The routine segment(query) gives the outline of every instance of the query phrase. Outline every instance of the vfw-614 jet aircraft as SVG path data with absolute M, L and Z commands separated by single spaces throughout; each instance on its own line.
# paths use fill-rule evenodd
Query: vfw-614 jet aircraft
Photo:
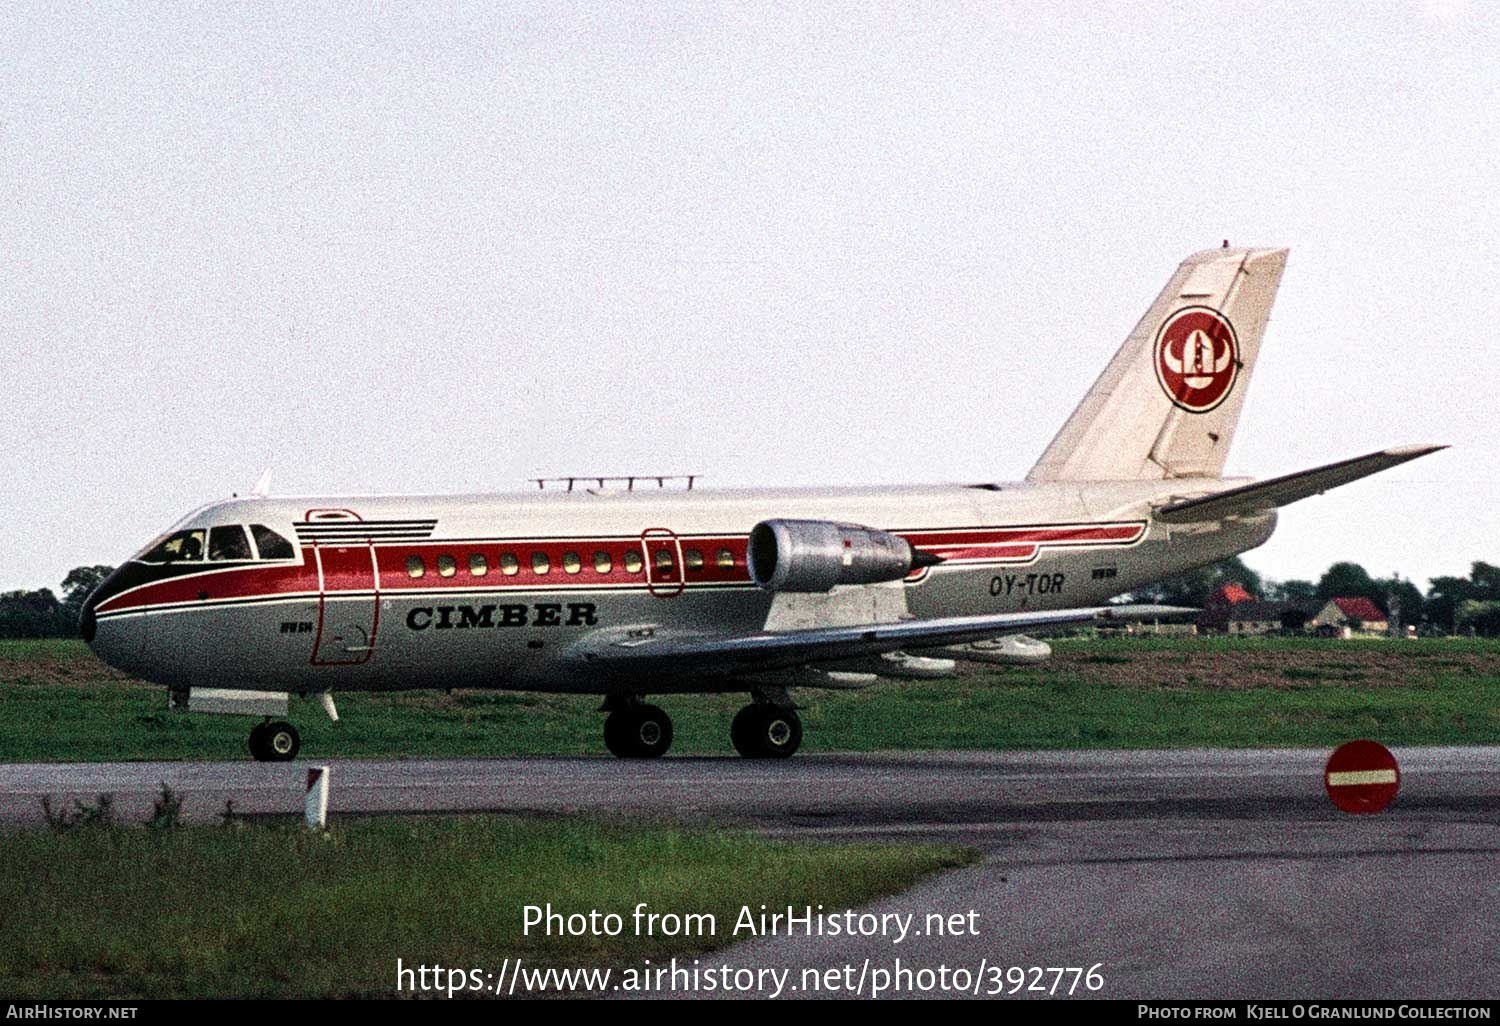
M 97 654 L 121 670 L 169 687 L 177 703 L 203 693 L 207 709 L 264 714 L 249 743 L 257 760 L 291 760 L 301 741 L 284 717 L 289 693 L 317 695 L 332 717 L 334 691 L 462 687 L 585 693 L 603 695 L 605 745 L 619 757 L 659 757 L 673 740 L 671 719 L 648 695 L 744 691 L 751 699 L 730 728 L 734 748 L 747 757 L 785 757 L 797 750 L 802 731 L 789 688 L 855 686 L 881 671 L 898 674 L 915 650 L 982 658 L 984 646 L 1009 634 L 1110 616 L 1150 617 L 1160 610 L 1102 606 L 1109 597 L 1258 546 L 1272 534 L 1278 507 L 1429 453 L 1440 446 L 1400 447 L 1257 483 L 1221 477 L 1288 251 L 1222 248 L 1194 254 L 1181 265 L 1023 482 L 836 489 L 712 491 L 640 486 L 659 479 L 575 479 L 521 494 L 401 497 L 235 498 L 193 512 L 117 570 L 85 604 L 80 629 Z M 208 690 L 233 682 L 235 696 Z

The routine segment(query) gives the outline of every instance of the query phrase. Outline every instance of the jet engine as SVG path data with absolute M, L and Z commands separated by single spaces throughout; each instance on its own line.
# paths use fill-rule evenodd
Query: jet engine
M 757 524 L 750 533 L 747 564 L 752 580 L 763 589 L 775 592 L 828 592 L 838 585 L 859 585 L 902 580 L 915 569 L 940 563 L 939 557 L 914 551 L 904 539 L 892 534 L 858 525 L 814 520 L 771 519 Z

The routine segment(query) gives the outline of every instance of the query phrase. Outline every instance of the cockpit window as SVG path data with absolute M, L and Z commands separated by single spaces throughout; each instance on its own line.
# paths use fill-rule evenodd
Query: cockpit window
M 170 563 L 203 560 L 205 531 L 201 529 L 192 529 L 177 532 L 171 535 L 140 557 L 141 562 L 152 563 Z
M 248 560 L 252 558 L 249 541 L 243 527 L 239 525 L 214 526 L 210 531 L 208 551 L 210 561 L 227 561 Z
M 258 524 L 252 524 L 250 528 L 258 550 L 260 559 L 288 559 L 293 558 L 295 554 L 292 545 L 281 535 L 264 525 Z

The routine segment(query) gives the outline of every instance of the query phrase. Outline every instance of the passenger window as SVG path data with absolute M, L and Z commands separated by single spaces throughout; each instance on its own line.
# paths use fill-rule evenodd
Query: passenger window
M 487 575 L 489 569 L 486 557 L 482 554 L 476 553 L 470 555 L 468 564 L 470 575 L 477 577 L 482 577 Z
M 426 571 L 425 564 L 422 558 L 416 555 L 411 555 L 406 560 L 406 569 L 410 578 L 415 579 L 423 577 Z
M 719 548 L 716 554 L 716 563 L 718 568 L 723 569 L 732 569 L 735 564 L 733 553 L 727 548 Z
M 438 556 L 437 561 L 437 568 L 440 576 L 446 578 L 452 577 L 456 572 L 456 561 L 452 555 L 443 554 Z
M 684 553 L 684 561 L 686 569 L 695 571 L 702 570 L 704 566 L 704 558 L 701 550 L 695 549 L 687 549 Z
M 203 560 L 204 529 L 194 529 L 177 532 L 166 539 L 140 558 L 144 563 L 168 563 Z
M 531 564 L 533 572 L 539 575 L 544 575 L 550 573 L 550 561 L 547 555 L 542 552 L 534 552 L 531 557 Z
M 244 528 L 240 525 L 214 526 L 210 531 L 208 552 L 210 561 L 227 561 L 248 560 L 252 558 L 250 544 Z
M 593 563 L 595 571 L 600 574 L 609 574 L 612 569 L 612 561 L 608 552 L 602 551 L 596 551 L 593 557 Z
M 510 576 L 514 576 L 519 572 L 520 566 L 518 558 L 512 553 L 503 553 L 500 558 L 500 568 L 503 575 Z
M 281 535 L 262 524 L 253 524 L 250 528 L 260 559 L 289 559 L 295 556 L 293 546 Z
M 655 555 L 655 565 L 658 571 L 671 571 L 674 567 L 674 558 L 671 552 L 666 549 L 660 549 Z
M 624 554 L 623 561 L 624 568 L 627 573 L 635 574 L 641 572 L 643 565 L 643 560 L 640 554 L 633 550 L 629 550 Z
M 576 552 L 566 552 L 563 557 L 563 568 L 566 573 L 571 575 L 579 573 L 581 569 L 581 560 L 579 556 Z

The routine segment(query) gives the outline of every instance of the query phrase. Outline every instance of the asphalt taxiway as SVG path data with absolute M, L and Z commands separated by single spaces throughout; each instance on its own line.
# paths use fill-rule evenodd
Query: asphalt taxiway
M 734 824 L 784 837 L 957 842 L 982 851 L 979 864 L 942 875 L 870 909 L 876 912 L 977 914 L 978 935 L 913 935 L 898 946 L 881 937 L 777 937 L 736 945 L 714 957 L 733 966 L 803 968 L 920 967 L 1100 967 L 1103 997 L 1479 997 L 1500 988 L 1500 748 L 1396 749 L 1402 768 L 1401 794 L 1385 813 L 1352 817 L 1335 810 L 1322 789 L 1324 750 L 800 755 L 783 763 L 684 757 L 643 764 L 609 759 L 333 760 L 330 814 L 482 810 L 599 815 Z M 306 764 L 196 763 L 0 765 L 0 823 L 40 823 L 43 795 L 58 803 L 112 794 L 121 819 L 144 818 L 164 784 L 183 796 L 188 819 L 212 820 L 230 803 L 241 814 L 300 814 Z

